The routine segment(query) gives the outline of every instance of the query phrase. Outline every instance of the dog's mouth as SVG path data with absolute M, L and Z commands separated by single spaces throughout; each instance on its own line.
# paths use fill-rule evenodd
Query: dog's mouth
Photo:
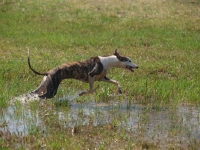
M 134 72 L 134 69 L 138 69 L 138 66 L 134 66 L 134 67 L 127 65 L 126 68 L 127 69 L 133 72 Z
M 133 67 L 132 66 L 128 66 L 127 64 L 126 68 L 131 71 L 134 72 Z

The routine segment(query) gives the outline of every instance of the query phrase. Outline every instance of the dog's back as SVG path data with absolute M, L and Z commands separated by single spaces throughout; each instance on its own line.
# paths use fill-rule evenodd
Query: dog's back
M 51 98 L 55 96 L 57 92 L 58 87 L 62 80 L 70 78 L 72 79 L 76 79 L 81 81 L 89 83 L 90 88 L 88 91 L 84 92 L 84 91 L 79 94 L 80 96 L 85 94 L 89 94 L 93 92 L 94 92 L 94 81 L 101 81 L 108 82 L 114 84 L 118 87 L 118 90 L 121 94 L 121 88 L 120 84 L 117 81 L 110 79 L 106 76 L 108 70 L 113 67 L 122 68 L 127 69 L 133 72 L 134 70 L 138 68 L 138 66 L 136 65 L 127 57 L 120 56 L 116 49 L 112 56 L 102 57 L 100 56 L 92 57 L 84 61 L 69 62 L 69 63 L 64 64 L 52 69 L 49 71 L 45 73 L 40 73 L 33 69 L 30 63 L 30 57 L 28 54 L 28 64 L 31 70 L 35 73 L 39 75 L 44 75 L 43 80 L 39 87 L 33 92 L 37 94 L 42 98 Z

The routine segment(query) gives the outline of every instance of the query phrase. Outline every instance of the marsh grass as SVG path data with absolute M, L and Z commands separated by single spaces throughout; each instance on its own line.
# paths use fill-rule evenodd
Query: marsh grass
M 86 103 L 92 100 L 99 102 L 108 102 L 113 99 L 120 100 L 128 99 L 130 105 L 135 103 L 142 104 L 146 104 L 151 109 L 161 110 L 170 105 L 170 108 L 180 103 L 199 103 L 200 93 L 199 75 L 200 67 L 200 18 L 199 0 L 145 0 L 123 1 L 118 0 L 102 1 L 86 1 L 78 0 L 74 1 L 50 0 L 46 1 L 32 0 L 4 0 L 0 2 L 0 54 L 0 107 L 3 108 L 7 106 L 12 98 L 34 90 L 41 83 L 42 78 L 33 74 L 28 67 L 27 62 L 27 50 L 29 47 L 31 54 L 31 62 L 34 68 L 40 72 L 44 72 L 65 62 L 78 60 L 84 60 L 92 56 L 103 55 L 111 55 L 117 47 L 121 55 L 130 57 L 140 68 L 133 73 L 124 70 L 112 69 L 108 76 L 120 82 L 124 93 L 120 96 L 115 96 L 118 94 L 116 86 L 105 83 L 95 83 L 95 87 L 99 86 L 94 94 L 81 97 L 76 97 L 75 100 L 80 103 Z M 18 138 L 9 134 L 4 138 L 0 138 L 1 148 L 42 149 L 42 148 L 53 149 L 61 149 L 63 146 L 67 149 L 93 148 L 104 149 L 131 149 L 136 148 L 156 149 L 157 145 L 151 142 L 147 142 L 141 129 L 139 133 L 141 138 L 135 142 L 131 133 L 121 129 L 120 134 L 116 127 L 125 117 L 115 118 L 111 124 L 95 127 L 91 125 L 85 126 L 78 126 L 78 131 L 73 136 L 70 129 L 65 130 L 59 124 L 58 118 L 55 117 L 53 109 L 64 109 L 68 110 L 69 102 L 57 101 L 60 97 L 64 99 L 80 91 L 89 89 L 88 85 L 79 81 L 72 80 L 62 81 L 56 97 L 46 103 L 44 108 L 40 108 L 36 103 L 30 103 L 30 111 L 37 114 L 38 109 L 44 109 L 44 122 L 47 127 L 45 131 L 33 125 L 30 128 L 29 135 Z M 144 123 L 149 121 L 148 114 L 144 113 L 141 117 Z M 171 128 L 176 135 L 181 127 L 174 127 L 172 124 Z M 194 150 L 199 142 L 194 140 L 190 145 Z M 16 110 L 20 109 L 21 103 L 16 103 Z M 171 148 L 181 148 L 173 144 Z M 20 144 L 13 145 L 13 141 Z M 113 113 L 119 109 L 113 109 Z M 46 134 L 39 134 L 44 131 Z M 172 120 L 176 118 L 172 115 Z M 131 106 L 127 105 L 127 109 Z
M 27 66 L 26 60 L 28 47 L 31 51 L 32 65 L 40 71 L 46 71 L 65 62 L 77 60 L 83 60 L 92 56 L 99 55 L 110 55 L 116 47 L 122 54 L 131 57 L 141 68 L 132 74 L 127 71 L 122 71 L 123 76 L 116 70 L 110 71 L 113 77 L 121 82 L 123 89 L 128 92 L 128 90 L 141 100 L 146 101 L 150 98 L 160 101 L 160 100 L 168 102 L 170 98 L 176 101 L 189 101 L 194 102 L 199 100 L 199 87 L 198 83 L 199 65 L 200 56 L 199 51 L 200 44 L 199 43 L 199 21 L 198 17 L 199 13 L 198 5 L 193 4 L 194 1 L 167 1 L 153 1 L 149 2 L 145 1 L 123 2 L 119 1 L 114 3 L 112 1 L 106 2 L 89 2 L 77 1 L 73 2 L 55 1 L 57 2 L 26 1 L 22 2 L 18 1 L 4 1 L 1 5 L 1 39 L 0 37 L 2 59 L 1 60 L 2 67 L 1 72 L 1 83 L 2 97 L 1 105 L 5 105 L 8 98 L 25 92 L 33 90 L 33 87 L 37 87 L 41 79 L 31 73 Z M 69 81 L 67 87 L 74 87 L 71 89 L 87 89 L 88 86 L 78 82 Z M 108 88 L 96 92 L 106 94 L 115 92 L 114 87 Z M 65 88 L 63 83 L 60 89 Z
M 166 149 L 173 148 L 182 148 L 186 145 L 189 148 L 193 149 L 197 148 L 199 143 L 198 139 L 188 138 L 183 146 L 179 141 L 183 142 L 185 137 L 191 137 L 197 125 L 191 126 L 186 126 L 184 120 L 191 122 L 183 118 L 178 114 L 173 112 L 177 110 L 175 107 L 166 112 L 165 109 L 159 110 L 145 106 L 141 110 L 140 108 L 141 113 L 129 113 L 132 108 L 126 108 L 126 105 L 122 105 L 118 104 L 110 105 L 110 109 L 104 107 L 100 107 L 95 110 L 94 114 L 88 116 L 84 107 L 88 104 L 79 104 L 76 112 L 70 112 L 71 107 L 63 105 L 58 107 L 50 101 L 44 101 L 43 104 L 34 103 L 30 106 L 26 105 L 22 107 L 18 106 L 15 107 L 14 112 L 11 117 L 16 118 L 12 120 L 19 120 L 21 119 L 27 122 L 26 124 L 28 135 L 19 130 L 16 134 L 12 134 L 7 131 L 9 133 L 3 135 L 1 141 L 1 148 L 20 149 L 24 149 L 28 148 L 33 149 L 42 149 L 40 148 L 53 149 L 69 148 L 78 149 L 92 149 L 96 148 L 101 149 L 140 149 L 144 148 L 155 149 L 159 149 L 164 146 Z M 103 125 L 102 121 L 104 116 L 105 115 L 101 109 L 108 109 L 107 114 L 112 122 Z M 131 131 L 131 127 L 122 127 L 129 124 L 130 118 L 138 118 L 133 125 L 135 130 Z M 87 117 L 89 117 L 89 121 L 86 125 L 84 122 Z M 95 120 L 98 121 L 98 126 L 94 125 Z M 163 122 L 159 122 L 161 117 L 164 117 Z M 161 138 L 167 136 L 166 142 Z M 136 107 L 128 102 L 127 105 Z M 179 135 L 184 135 L 184 137 L 180 139 Z M 72 126 L 67 126 L 70 121 Z M 69 114 L 72 115 L 70 120 Z M 7 125 L 5 121 L 5 129 Z M 151 128 L 152 122 L 154 126 Z M 38 121 L 38 115 L 40 119 Z M 41 118 L 41 122 L 37 122 L 40 120 Z

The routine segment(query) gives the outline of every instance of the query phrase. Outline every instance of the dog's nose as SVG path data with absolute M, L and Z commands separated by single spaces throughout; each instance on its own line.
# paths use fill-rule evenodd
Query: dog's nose
M 135 69 L 138 69 L 140 67 L 136 66 L 135 65 Z

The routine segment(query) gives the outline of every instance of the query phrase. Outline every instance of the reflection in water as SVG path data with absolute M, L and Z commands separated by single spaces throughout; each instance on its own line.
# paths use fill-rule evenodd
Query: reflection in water
M 0 131 L 4 132 L 3 133 L 8 131 L 12 134 L 14 134 L 22 136 L 27 135 L 32 129 L 41 125 L 42 123 L 39 116 L 38 111 L 34 112 L 33 113 L 30 109 L 26 109 L 26 107 L 24 106 L 17 109 L 17 108 L 13 106 L 10 106 L 6 108 L 2 110 L 1 109 L 0 115 L 1 113 L 0 123 L 2 127 L 0 127 Z
M 69 109 L 65 107 L 64 109 L 61 107 L 54 107 L 47 109 L 37 109 L 39 108 L 31 109 L 28 105 L 20 105 L 20 107 L 14 106 L 10 106 L 1 110 L 0 113 L 0 131 L 4 133 L 8 131 L 12 134 L 23 136 L 28 134 L 37 130 L 45 131 L 46 128 L 48 128 L 48 124 L 45 119 L 52 115 L 55 120 L 52 121 L 56 122 L 64 128 L 74 127 L 80 125 L 87 125 L 89 124 L 95 126 L 113 123 L 119 128 L 125 129 L 131 132 L 136 136 L 141 134 L 142 131 L 146 140 L 152 140 L 161 144 L 168 140 L 174 140 L 189 141 L 189 139 L 196 139 L 200 140 L 200 112 L 198 108 L 193 106 L 179 106 L 175 108 L 162 109 L 160 108 L 151 108 L 144 106 L 136 104 L 131 104 L 127 101 L 110 101 L 107 103 L 101 103 L 91 102 L 82 104 L 74 102 L 71 102 Z

